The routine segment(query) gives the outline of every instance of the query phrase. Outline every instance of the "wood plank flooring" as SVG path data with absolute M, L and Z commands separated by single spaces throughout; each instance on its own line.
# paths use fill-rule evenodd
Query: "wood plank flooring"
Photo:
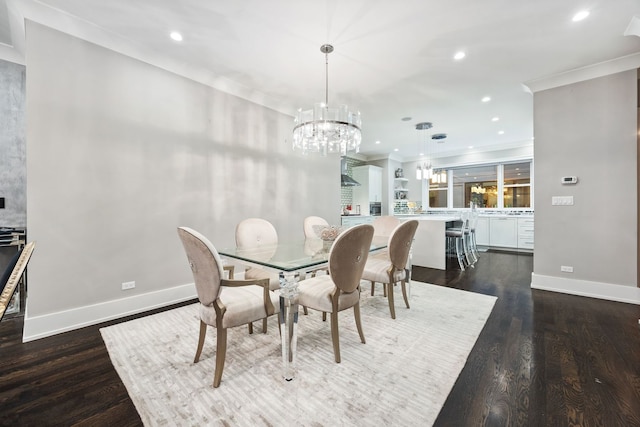
M 476 267 L 463 272 L 455 269 L 442 271 L 415 267 L 413 274 L 415 280 L 497 296 L 496 305 L 468 360 L 434 425 L 441 426 L 640 426 L 640 306 L 592 299 L 529 289 L 534 258 L 529 255 L 482 252 Z M 82 425 L 89 426 L 140 426 L 141 421 L 110 360 L 98 329 L 106 324 L 93 326 L 28 343 L 21 344 L 22 319 L 18 317 L 0 321 L 0 426 Z M 399 306 L 397 316 L 404 309 Z

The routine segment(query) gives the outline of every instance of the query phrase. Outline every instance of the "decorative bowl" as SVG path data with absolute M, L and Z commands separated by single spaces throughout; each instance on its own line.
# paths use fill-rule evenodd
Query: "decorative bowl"
M 342 231 L 342 227 L 337 226 L 315 225 L 313 227 L 314 231 L 318 237 L 324 241 L 334 241 Z

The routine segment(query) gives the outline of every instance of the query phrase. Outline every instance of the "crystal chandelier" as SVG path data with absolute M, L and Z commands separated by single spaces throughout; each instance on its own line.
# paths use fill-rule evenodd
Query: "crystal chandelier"
M 362 139 L 361 132 L 361 117 L 359 111 L 352 112 L 347 105 L 341 105 L 336 108 L 330 108 L 328 102 L 328 54 L 334 50 L 333 45 L 325 44 L 319 49 L 325 54 L 326 72 L 326 81 L 325 102 L 314 104 L 313 109 L 304 111 L 299 109 L 295 118 L 295 125 L 293 131 L 293 149 L 305 154 L 312 153 L 319 153 L 325 156 L 329 153 L 340 153 L 343 157 L 348 152 L 359 152 L 359 147 Z

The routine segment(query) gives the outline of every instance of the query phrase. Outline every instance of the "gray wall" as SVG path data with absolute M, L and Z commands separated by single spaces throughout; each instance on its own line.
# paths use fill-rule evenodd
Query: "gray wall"
M 635 287 L 637 258 L 637 186 L 636 182 L 637 134 L 637 84 L 636 69 L 620 73 L 535 93 L 534 97 L 535 219 L 535 249 L 534 274 L 562 279 L 595 282 Z M 574 206 L 551 206 L 552 196 L 565 196 L 574 195 Z M 561 176 L 576 175 L 579 180 L 577 185 L 561 185 Z M 560 265 L 574 266 L 574 273 L 561 273 Z
M 25 134 L 25 66 L 0 60 L 0 197 L 5 197 L 5 209 L 0 209 L 0 226 L 21 227 L 26 227 L 26 157 Z
M 217 247 L 234 246 L 234 226 L 245 217 L 262 217 L 274 223 L 281 239 L 302 238 L 302 219 L 310 214 L 323 216 L 332 223 L 339 223 L 340 189 L 338 157 L 303 157 L 291 152 L 292 117 L 224 93 L 27 20 L 27 73 L 28 225 L 31 239 L 37 240 L 37 247 L 29 267 L 29 290 L 25 328 L 52 313 L 68 313 L 54 318 L 62 321 L 57 330 L 68 328 L 74 314 L 84 308 L 164 290 L 193 282 L 175 227 L 186 225 L 205 233 Z M 116 314 L 109 311 L 79 321 L 86 323 Z M 122 292 L 121 282 L 136 281 L 135 290 Z

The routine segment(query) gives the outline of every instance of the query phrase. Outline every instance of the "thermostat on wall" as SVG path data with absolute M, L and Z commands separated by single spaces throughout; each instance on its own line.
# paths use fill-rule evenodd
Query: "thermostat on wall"
M 561 180 L 562 184 L 576 184 L 578 180 L 576 176 L 564 176 L 566 177 L 562 177 Z

